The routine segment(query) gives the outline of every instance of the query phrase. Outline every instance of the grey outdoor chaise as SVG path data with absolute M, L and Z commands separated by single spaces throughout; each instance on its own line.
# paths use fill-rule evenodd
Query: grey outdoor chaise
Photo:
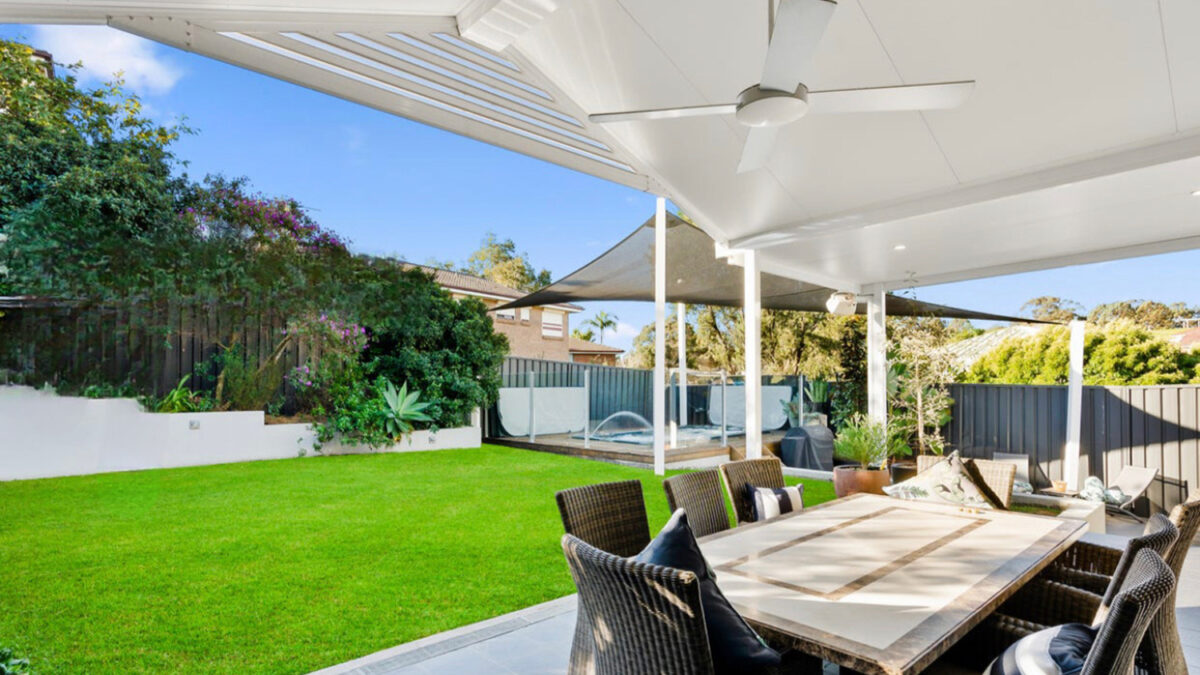
M 636 480 L 591 485 L 563 490 L 555 495 L 566 533 L 587 542 L 597 548 L 617 556 L 626 557 L 635 555 L 651 542 L 641 482 Z M 582 603 L 577 613 L 576 627 L 568 672 L 573 674 L 591 672 L 593 652 L 591 623 Z
M 670 512 L 683 508 L 687 514 L 689 523 L 696 537 L 701 537 L 729 529 L 730 522 L 719 475 L 716 468 L 677 475 L 662 481 Z
M 744 488 L 748 484 L 756 487 L 779 488 L 785 487 L 781 461 L 773 456 L 764 458 L 743 460 L 722 464 L 719 469 L 724 480 L 727 494 L 734 509 L 738 525 L 754 522 L 753 507 L 751 501 Z
M 1145 521 L 1132 511 L 1131 507 L 1138 498 L 1144 495 L 1159 473 L 1157 468 L 1126 465 L 1120 471 L 1113 485 L 1109 486 L 1110 489 L 1117 488 L 1126 496 L 1125 500 L 1119 504 L 1105 503 L 1108 511 L 1127 515 L 1141 522 Z

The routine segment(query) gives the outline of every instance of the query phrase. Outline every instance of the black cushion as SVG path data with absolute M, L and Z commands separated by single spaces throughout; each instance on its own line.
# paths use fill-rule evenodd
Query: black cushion
M 989 667 L 984 675 L 1076 675 L 1081 671 L 1096 636 L 1096 630 L 1084 624 L 1073 623 L 1053 627 L 1029 635 L 1009 646 Z
M 785 514 L 803 510 L 803 484 L 781 488 L 773 488 L 757 487 L 748 483 L 744 487 L 747 497 L 752 507 L 752 514 L 755 521 L 763 521 Z
M 639 562 L 653 564 L 690 571 L 697 574 L 709 643 L 715 667 L 718 673 L 732 673 L 752 671 L 780 664 L 780 654 L 766 644 L 729 603 L 715 582 L 715 574 L 705 559 L 690 527 L 684 509 L 678 509 L 652 542 L 633 559 Z

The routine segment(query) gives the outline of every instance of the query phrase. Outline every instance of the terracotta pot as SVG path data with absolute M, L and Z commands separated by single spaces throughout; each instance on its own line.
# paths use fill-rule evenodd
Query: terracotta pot
M 884 494 L 882 488 L 890 483 L 890 476 L 887 469 L 863 469 L 857 466 L 836 466 L 833 471 L 835 495 L 839 498 L 857 493 Z

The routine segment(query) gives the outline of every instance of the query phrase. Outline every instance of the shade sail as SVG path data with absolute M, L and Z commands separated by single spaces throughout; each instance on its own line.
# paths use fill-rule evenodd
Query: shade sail
M 518 308 L 584 301 L 654 301 L 654 222 L 652 218 L 608 251 L 574 272 L 546 287 L 497 308 Z M 714 240 L 696 227 L 672 214 L 667 214 L 667 302 L 741 307 L 743 303 L 743 269 L 717 257 Z M 834 289 L 764 272 L 761 277 L 762 307 L 766 309 L 825 312 L 825 304 Z M 898 316 L 927 316 L 943 318 L 1025 322 L 1029 319 L 956 308 L 889 294 L 886 303 L 887 314 Z M 866 303 L 861 301 L 856 309 L 859 314 L 866 314 Z

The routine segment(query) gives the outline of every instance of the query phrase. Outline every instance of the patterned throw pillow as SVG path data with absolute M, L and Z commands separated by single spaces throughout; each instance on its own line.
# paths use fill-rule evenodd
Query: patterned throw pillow
M 1077 623 L 1057 626 L 1028 635 L 1010 646 L 990 665 L 984 675 L 1076 675 L 1080 672 L 1096 636 L 1096 630 L 1086 625 Z
M 755 521 L 762 521 L 777 517 L 784 514 L 803 510 L 803 484 L 781 488 L 774 488 L 756 487 L 746 483 L 745 489 L 751 502 Z
M 911 479 L 897 484 L 883 487 L 884 492 L 890 496 L 908 500 L 943 503 L 972 508 L 992 509 L 993 505 L 979 488 L 972 480 L 957 451 Z

